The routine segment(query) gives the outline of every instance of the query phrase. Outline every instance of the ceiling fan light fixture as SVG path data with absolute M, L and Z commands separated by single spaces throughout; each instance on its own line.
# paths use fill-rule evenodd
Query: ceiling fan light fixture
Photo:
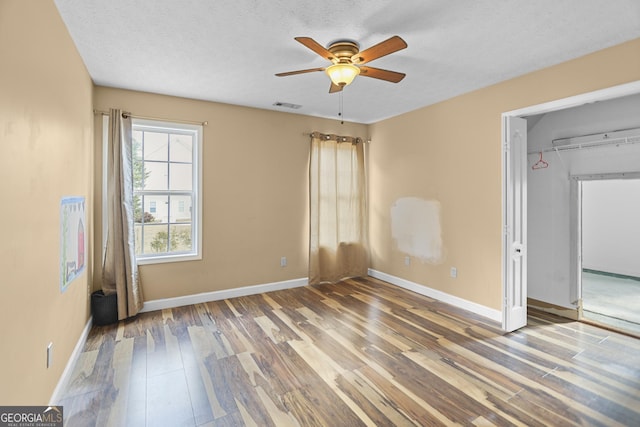
M 327 67 L 325 71 L 335 85 L 342 86 L 348 85 L 353 81 L 356 76 L 360 74 L 360 68 L 352 64 L 346 63 L 339 63 Z
M 376 68 L 366 65 L 371 61 L 406 48 L 406 42 L 398 36 L 393 36 L 388 39 L 360 52 L 358 43 L 352 40 L 340 40 L 333 42 L 326 48 L 321 45 L 310 37 L 296 37 L 295 40 L 325 59 L 330 61 L 334 64 L 324 68 L 315 68 L 279 73 L 275 75 L 281 77 L 320 71 L 324 71 L 330 78 L 332 83 L 329 89 L 329 93 L 337 93 L 342 91 L 344 87 L 348 85 L 359 75 L 395 83 L 399 83 L 406 75 L 402 73 Z

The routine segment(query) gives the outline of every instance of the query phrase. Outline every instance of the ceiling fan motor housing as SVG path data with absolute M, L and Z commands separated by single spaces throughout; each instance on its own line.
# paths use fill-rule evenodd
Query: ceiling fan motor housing
M 351 58 L 359 52 L 359 46 L 356 42 L 349 40 L 341 40 L 333 42 L 329 45 L 328 50 L 335 56 L 336 60 L 335 62 L 344 63 L 351 63 L 352 59 Z

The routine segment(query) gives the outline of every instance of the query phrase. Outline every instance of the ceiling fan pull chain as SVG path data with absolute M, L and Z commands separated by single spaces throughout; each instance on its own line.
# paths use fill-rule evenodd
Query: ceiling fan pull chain
M 341 120 L 341 124 L 344 124 L 343 107 L 343 93 L 342 90 L 339 94 L 339 111 L 338 115 Z

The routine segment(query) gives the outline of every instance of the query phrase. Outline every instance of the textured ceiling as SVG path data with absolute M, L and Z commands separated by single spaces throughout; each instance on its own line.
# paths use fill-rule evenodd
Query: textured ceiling
M 101 85 L 323 117 L 336 118 L 341 95 L 328 93 L 330 79 L 322 72 L 275 78 L 277 72 L 327 66 L 328 62 L 294 40 L 295 36 L 308 36 L 325 46 L 337 39 L 354 39 L 364 49 L 397 34 L 406 40 L 408 48 L 371 62 L 371 66 L 407 73 L 407 77 L 397 84 L 359 76 L 343 93 L 344 119 L 362 123 L 372 123 L 520 75 L 640 37 L 640 1 L 636 0 L 350 0 L 313 0 L 54 0 L 94 82 Z M 276 101 L 302 105 L 299 110 L 291 110 L 273 105 Z

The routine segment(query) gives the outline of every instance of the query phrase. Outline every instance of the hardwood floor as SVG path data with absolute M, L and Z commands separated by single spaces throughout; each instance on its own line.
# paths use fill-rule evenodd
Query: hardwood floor
M 62 400 L 67 426 L 357 426 L 364 425 L 387 426 L 512 425 L 545 426 L 593 425 L 597 426 L 636 425 L 640 422 L 640 340 L 531 310 L 527 328 L 505 335 L 497 323 L 369 277 L 335 284 L 306 287 L 146 313 L 112 326 L 93 328 Z

